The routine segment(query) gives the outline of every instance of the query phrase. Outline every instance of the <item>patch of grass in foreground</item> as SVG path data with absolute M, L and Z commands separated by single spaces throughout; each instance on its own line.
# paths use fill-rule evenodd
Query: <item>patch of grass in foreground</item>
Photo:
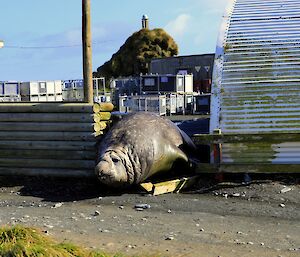
M 110 256 L 103 253 L 91 252 L 69 243 L 57 243 L 47 237 L 40 231 L 36 229 L 19 226 L 15 226 L 13 227 L 4 227 L 0 228 L 0 256 L 3 257 L 71 257 L 75 256 L 78 257 L 108 257 Z M 120 255 L 117 256 L 121 257 Z

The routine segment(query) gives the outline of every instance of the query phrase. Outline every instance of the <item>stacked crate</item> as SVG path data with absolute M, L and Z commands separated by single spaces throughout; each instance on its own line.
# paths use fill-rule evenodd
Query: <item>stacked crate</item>
M 5 82 L 0 82 L 0 102 L 16 102 L 21 101 L 20 90 L 20 84 L 19 82 L 11 81 L 7 81 Z
M 63 101 L 66 102 L 80 102 L 84 101 L 84 91 L 83 86 L 84 88 L 84 84 L 83 80 L 67 80 L 63 82 Z
M 38 81 L 22 82 L 21 85 L 20 89 L 22 101 L 29 102 L 61 102 L 62 100 L 62 81 L 60 80 L 55 80 L 53 81 Z

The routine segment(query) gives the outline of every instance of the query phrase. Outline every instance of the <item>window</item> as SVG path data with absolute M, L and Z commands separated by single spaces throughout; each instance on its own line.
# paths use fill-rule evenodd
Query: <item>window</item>
M 165 77 L 161 77 L 160 81 L 163 83 L 168 83 L 168 77 L 164 76 Z
M 144 81 L 144 85 L 147 86 L 154 86 L 155 85 L 155 81 L 154 78 L 145 78 Z

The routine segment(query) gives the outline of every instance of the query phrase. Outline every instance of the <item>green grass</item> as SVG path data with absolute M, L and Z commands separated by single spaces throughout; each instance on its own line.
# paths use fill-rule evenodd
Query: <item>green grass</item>
M 95 252 L 91 252 L 70 243 L 57 243 L 44 234 L 40 231 L 36 229 L 19 226 L 15 226 L 13 227 L 4 227 L 0 228 L 0 256 L 3 257 L 74 257 L 72 256 L 81 257 L 107 257 L 112 256 L 103 253 Z M 121 255 L 116 255 L 114 257 L 120 256 Z

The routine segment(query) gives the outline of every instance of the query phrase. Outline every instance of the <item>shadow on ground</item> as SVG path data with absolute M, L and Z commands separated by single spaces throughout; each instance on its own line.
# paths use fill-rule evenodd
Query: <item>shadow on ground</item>
M 113 189 L 101 184 L 96 178 L 63 178 L 41 177 L 30 177 L 0 176 L 0 188 L 13 188 L 18 191 L 20 195 L 38 197 L 43 199 L 43 201 L 54 202 L 64 202 L 91 199 L 99 197 L 112 196 L 118 196 L 124 194 L 146 194 L 139 186 L 135 186 L 125 189 Z M 299 174 L 245 174 L 223 174 L 222 176 L 213 174 L 200 174 L 198 182 L 193 186 L 183 192 L 186 193 L 196 193 L 200 194 L 212 192 L 217 189 L 236 188 L 251 185 L 278 182 L 283 185 L 300 185 L 300 178 Z
M 98 197 L 113 196 L 121 195 L 125 193 L 136 193 L 140 191 L 140 189 L 134 187 L 129 189 L 125 189 L 119 190 L 109 188 L 102 184 L 95 178 L 68 178 L 38 177 L 27 177 L 1 176 L 0 179 L 0 187 L 13 188 L 17 188 L 18 192 L 23 196 L 30 196 L 42 198 L 45 201 L 53 202 L 57 202 L 64 201 L 64 202 L 81 200 L 90 199 Z

